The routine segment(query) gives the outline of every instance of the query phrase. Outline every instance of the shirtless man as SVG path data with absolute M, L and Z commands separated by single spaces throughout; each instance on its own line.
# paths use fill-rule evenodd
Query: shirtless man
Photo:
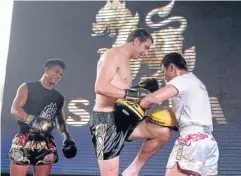
M 149 49 L 153 42 L 152 36 L 144 29 L 135 29 L 129 36 L 126 43 L 121 46 L 113 48 L 103 54 L 98 63 L 97 70 L 97 77 L 95 85 L 96 100 L 90 124 L 90 130 L 92 135 L 92 139 L 97 157 L 100 170 L 102 176 L 117 176 L 119 173 L 119 156 L 125 141 L 130 140 L 146 139 L 146 140 L 140 151 L 130 166 L 123 172 L 123 176 L 137 176 L 141 168 L 169 139 L 172 133 L 170 129 L 165 127 L 162 127 L 149 123 L 145 119 L 132 129 L 128 128 L 122 128 L 120 124 L 116 123 L 117 118 L 114 112 L 114 105 L 118 98 L 125 98 L 131 94 L 130 88 L 132 84 L 132 79 L 130 67 L 130 58 L 137 58 L 141 56 L 147 56 Z M 122 124 L 124 124 L 127 119 L 123 117 Z M 142 93 L 137 91 L 136 95 Z
M 172 98 L 174 107 L 175 116 L 179 126 L 180 136 L 176 141 L 168 161 L 166 168 L 166 176 L 190 176 L 188 175 L 197 176 L 218 176 L 218 167 L 219 151 L 217 143 L 212 134 L 213 128 L 211 108 L 208 93 L 204 84 L 193 74 L 187 71 L 187 65 L 185 60 L 179 53 L 171 53 L 166 55 L 162 61 L 162 64 L 165 76 L 168 82 L 166 86 L 153 93 L 149 94 L 140 101 L 140 106 L 143 108 L 149 108 L 153 105 L 158 104 L 164 101 Z

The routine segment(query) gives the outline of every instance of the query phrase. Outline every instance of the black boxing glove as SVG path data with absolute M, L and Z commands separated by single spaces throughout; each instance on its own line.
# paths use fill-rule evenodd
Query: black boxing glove
M 124 99 L 129 100 L 127 101 L 131 101 L 137 104 L 139 103 L 140 99 L 146 96 L 150 93 L 149 91 L 143 88 L 133 88 L 129 89 L 125 89 L 125 94 Z
M 39 117 L 32 115 L 27 115 L 24 120 L 25 123 L 30 127 L 37 130 L 42 133 L 47 133 L 52 130 L 52 128 L 54 125 L 52 121 Z
M 134 88 L 143 88 L 151 92 L 154 92 L 158 90 L 159 89 L 159 85 L 157 80 L 154 78 L 148 78 L 144 80 L 139 82 L 139 83 L 131 87 Z
M 62 147 L 62 151 L 65 157 L 69 159 L 70 159 L 76 156 L 77 152 L 77 149 L 76 144 L 72 137 L 70 136 L 68 132 L 64 132 L 62 135 L 63 139 Z

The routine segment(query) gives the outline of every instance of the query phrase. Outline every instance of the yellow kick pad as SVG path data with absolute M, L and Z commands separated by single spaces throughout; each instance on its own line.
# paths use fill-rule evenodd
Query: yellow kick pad
M 148 120 L 149 121 L 155 124 L 163 126 L 170 127 L 178 128 L 178 126 L 175 116 L 174 112 L 169 108 L 167 107 L 162 108 L 164 109 L 158 109 L 152 112 Z

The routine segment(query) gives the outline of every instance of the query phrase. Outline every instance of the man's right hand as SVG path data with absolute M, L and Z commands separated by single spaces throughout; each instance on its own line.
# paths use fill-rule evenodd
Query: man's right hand
M 126 99 L 126 100 L 134 102 L 138 104 L 141 98 L 145 97 L 146 96 L 150 93 L 149 91 L 143 88 L 133 88 L 129 89 L 125 89 L 125 94 L 124 99 Z
M 27 115 L 24 120 L 27 125 L 32 128 L 36 129 L 40 132 L 45 133 L 47 133 L 51 130 L 53 126 L 53 122 L 50 121 L 46 119 L 32 115 Z
M 73 139 L 68 132 L 64 132 L 62 135 L 63 139 L 62 147 L 62 151 L 65 157 L 69 159 L 70 159 L 76 156 L 77 152 L 77 149 L 75 141 Z

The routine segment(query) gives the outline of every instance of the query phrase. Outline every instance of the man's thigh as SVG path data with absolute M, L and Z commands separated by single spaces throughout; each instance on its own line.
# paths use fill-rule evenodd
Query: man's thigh
M 163 140 L 169 139 L 171 137 L 172 133 L 172 132 L 168 127 L 164 127 L 150 123 L 145 120 L 143 120 L 134 130 L 129 137 L 128 140 L 132 140 L 147 139 L 163 138 Z
M 92 141 L 96 155 L 99 161 L 100 160 L 109 160 L 118 156 L 122 150 L 124 146 L 125 138 L 124 133 L 118 130 L 116 125 L 100 124 L 96 124 L 98 125 L 92 125 L 91 128 L 92 137 Z
M 105 160 L 98 160 L 99 168 L 100 168 L 101 176 L 118 176 L 119 172 L 119 156 L 116 157 L 111 159 Z
M 10 176 L 26 176 L 28 170 L 30 166 L 31 165 L 23 165 L 17 164 L 12 160 L 11 159 L 10 168 Z
M 49 176 L 51 172 L 52 165 L 50 164 L 46 165 L 35 165 L 34 168 L 34 175 L 37 176 Z

